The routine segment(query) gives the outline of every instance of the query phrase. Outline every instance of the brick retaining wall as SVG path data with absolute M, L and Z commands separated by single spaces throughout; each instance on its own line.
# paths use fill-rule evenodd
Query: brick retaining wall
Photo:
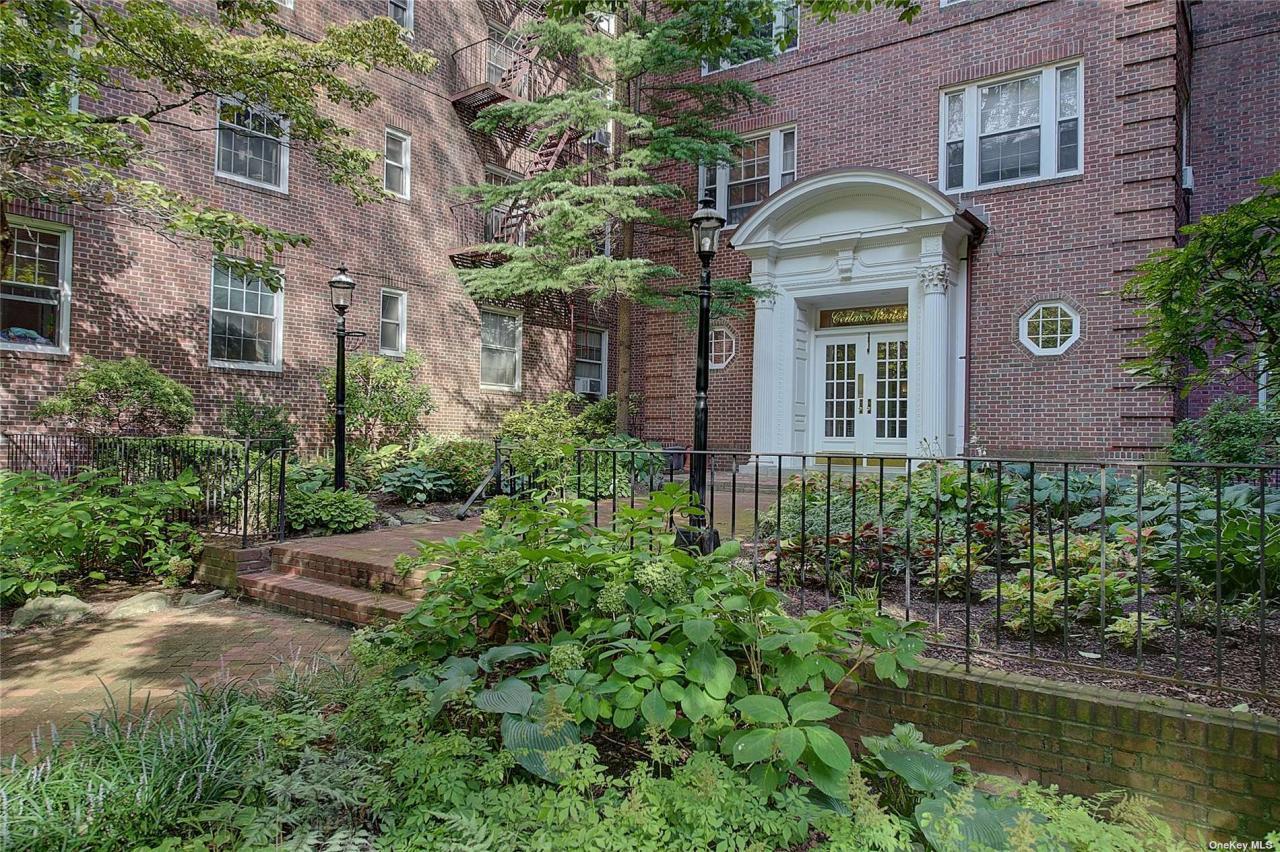
M 968 739 L 977 743 L 962 754 L 975 770 L 1053 785 L 1082 796 L 1123 788 L 1155 799 L 1162 816 L 1190 841 L 1256 839 L 1280 825 L 1280 722 L 1266 717 L 1085 685 L 1070 685 L 1033 677 L 979 669 L 966 673 L 963 666 L 927 661 L 905 689 L 875 681 L 843 689 L 836 701 L 850 712 L 834 721 L 844 737 L 857 746 L 860 734 L 886 734 L 896 722 L 913 722 L 934 743 Z
M 238 548 L 206 543 L 197 565 L 194 580 L 231 591 L 237 590 L 237 575 L 265 571 L 270 565 L 270 547 L 262 547 Z

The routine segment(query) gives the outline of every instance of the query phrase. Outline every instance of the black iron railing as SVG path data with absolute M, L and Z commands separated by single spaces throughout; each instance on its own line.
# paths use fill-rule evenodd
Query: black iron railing
M 874 594 L 886 612 L 928 622 L 933 656 L 1123 685 L 1132 680 L 1169 685 L 1166 694 L 1236 696 L 1280 709 L 1274 669 L 1280 620 L 1274 602 L 1280 593 L 1280 466 L 1199 464 L 1093 459 L 944 458 L 710 451 L 705 521 L 725 538 L 741 541 L 743 566 L 788 591 L 797 608 L 818 608 L 847 594 Z M 517 463 L 510 448 L 498 447 L 493 492 L 527 494 L 541 489 L 591 500 L 596 524 L 609 524 L 614 505 L 641 505 L 649 492 L 671 482 L 687 483 L 688 451 L 588 448 L 541 470 Z
M 201 493 L 197 502 L 178 513 L 178 517 L 206 535 L 240 540 L 241 546 L 285 537 L 285 483 L 288 449 L 277 440 L 234 439 L 202 436 L 154 437 L 99 436 L 82 434 L 0 433 L 0 454 L 5 470 L 38 472 L 63 481 L 88 470 L 104 471 L 127 483 L 175 479 L 185 470 L 191 470 Z

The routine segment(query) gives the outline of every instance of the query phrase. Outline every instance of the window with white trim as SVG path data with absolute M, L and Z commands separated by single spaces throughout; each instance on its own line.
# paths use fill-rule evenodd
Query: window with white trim
M 941 95 L 940 170 L 942 188 L 950 193 L 1078 173 L 1082 171 L 1083 128 L 1082 124 L 1083 76 L 1080 62 L 1071 62 L 947 91 Z
M 1079 339 L 1081 328 L 1080 316 L 1075 309 L 1063 302 L 1042 302 L 1034 306 L 1021 317 L 1019 323 L 1019 335 L 1024 346 L 1035 355 L 1056 355 L 1064 352 Z
M 607 392 L 607 368 L 608 336 L 606 331 L 586 328 L 577 330 L 575 344 L 574 387 L 575 393 L 598 396 L 604 396 Z
M 403 199 L 410 199 L 411 149 L 411 138 L 410 134 L 388 127 L 385 131 L 384 154 L 384 188 L 393 195 Z
M 730 165 L 722 163 L 714 167 L 699 166 L 699 197 L 714 196 L 718 212 L 726 218 L 726 227 L 733 227 L 742 222 L 754 207 L 769 195 L 796 180 L 796 128 L 784 128 L 747 138 L 738 152 L 740 158 Z
M 798 45 L 799 13 L 798 0 L 774 0 L 774 14 L 771 20 L 763 20 L 754 30 L 753 39 L 769 39 L 774 42 L 773 55 L 793 51 Z M 729 52 L 714 68 L 710 63 L 704 62 L 701 69 L 703 75 L 725 70 L 758 61 L 760 57 L 753 55 L 734 55 L 731 47 Z
M 231 101 L 219 101 L 216 174 L 228 178 L 261 186 L 287 191 L 288 163 L 287 131 L 284 123 L 267 111 Z
M 381 294 L 379 350 L 382 355 L 400 356 L 404 354 L 406 349 L 407 301 L 407 294 L 403 291 L 383 287 Z
M 211 365 L 250 369 L 278 370 L 282 362 L 283 293 L 272 291 L 261 278 L 243 274 L 218 260 L 213 265 L 209 356 Z
M 482 388 L 500 390 L 519 391 L 521 382 L 522 317 L 517 314 L 483 308 L 480 312 L 481 322 L 481 353 L 480 380 Z
M 65 353 L 69 351 L 70 282 L 72 263 L 72 231 L 68 227 L 10 217 L 9 221 L 12 243 L 0 269 L 0 348 Z
M 732 330 L 727 327 L 719 326 L 711 329 L 709 340 L 710 345 L 709 368 L 714 369 L 722 369 L 730 363 L 736 354 L 736 336 Z
M 411 36 L 414 29 L 414 0 L 388 0 L 388 15 L 405 30 L 406 34 Z

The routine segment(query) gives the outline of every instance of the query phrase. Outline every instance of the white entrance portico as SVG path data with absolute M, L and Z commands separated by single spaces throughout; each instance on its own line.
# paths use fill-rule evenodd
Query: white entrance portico
M 758 299 L 755 307 L 752 449 L 766 465 L 769 453 L 954 455 L 963 439 L 967 264 L 969 246 L 984 234 L 984 223 L 931 186 L 901 173 L 869 168 L 838 168 L 819 173 L 776 192 L 739 226 L 730 244 L 750 258 L 752 282 L 773 289 L 773 297 Z

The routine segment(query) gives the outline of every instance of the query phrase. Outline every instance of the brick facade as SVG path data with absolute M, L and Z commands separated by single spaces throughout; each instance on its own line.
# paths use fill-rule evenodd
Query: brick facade
M 943 88 L 1071 59 L 1083 62 L 1083 174 L 953 195 L 988 222 L 985 240 L 971 249 L 968 264 L 965 428 L 956 441 L 988 450 L 1133 455 L 1159 448 L 1184 405 L 1164 390 L 1137 388 L 1121 364 L 1139 330 L 1131 305 L 1115 294 L 1135 265 L 1153 249 L 1172 245 L 1187 218 L 1220 209 L 1250 192 L 1256 178 L 1280 168 L 1280 126 L 1270 108 L 1280 94 L 1280 11 L 1270 4 L 1184 4 L 1168 0 L 967 0 L 943 5 L 927 0 L 917 21 L 906 25 L 885 11 L 800 24 L 798 50 L 717 74 L 751 80 L 773 100 L 733 124 L 740 133 L 787 125 L 797 128 L 797 178 L 844 165 L 890 169 L 936 186 L 939 179 L 939 94 Z M 285 253 L 284 369 L 275 373 L 210 367 L 208 357 L 211 257 L 198 246 L 172 243 L 126 222 L 81 211 L 13 210 L 74 227 L 70 356 L 0 352 L 0 429 L 27 429 L 34 404 L 60 386 L 78 358 L 140 354 L 196 391 L 199 430 L 216 431 L 221 410 L 236 392 L 288 405 L 308 442 L 319 442 L 327 415 L 317 379 L 333 360 L 332 316 L 325 284 L 334 266 L 347 265 L 360 283 L 348 325 L 376 335 L 380 286 L 408 292 L 407 347 L 426 356 L 425 376 L 439 407 L 425 425 L 434 432 L 491 435 L 502 410 L 572 384 L 572 326 L 613 328 L 613 308 L 549 299 L 525 308 L 522 392 L 488 393 L 479 388 L 479 314 L 449 266 L 448 251 L 459 243 L 451 210 L 455 187 L 482 181 L 486 163 L 523 172 L 531 152 L 473 132 L 450 102 L 450 55 L 512 20 L 517 3 L 417 1 L 414 44 L 432 50 L 441 66 L 428 77 L 376 72 L 367 76 L 380 101 L 350 120 L 360 144 L 379 150 L 387 125 L 412 134 L 412 198 L 359 207 L 324 181 L 304 150 L 292 152 L 287 195 L 214 177 L 214 134 L 156 129 L 166 183 L 276 226 L 309 233 L 315 245 Z M 638 308 L 633 319 L 632 389 L 643 401 L 638 430 L 647 438 L 686 444 L 691 429 L 694 334 L 682 319 Z M 711 445 L 744 449 L 751 440 L 754 313 L 748 304 L 741 318 L 723 321 L 736 335 L 736 355 L 711 381 Z M 1017 318 L 1042 298 L 1066 301 L 1082 314 L 1082 338 L 1062 356 L 1034 357 L 1018 340 Z M 312 38 L 330 21 L 386 13 L 384 0 L 335 4 L 298 3 L 281 13 L 286 28 Z M 693 277 L 695 261 L 683 235 L 641 242 L 641 249 Z M 748 277 L 746 258 L 723 246 L 714 270 L 718 277 Z M 1190 96 L 1187 158 L 1195 169 L 1195 193 L 1182 189 L 1184 111 Z M 694 196 L 697 177 L 688 169 L 670 174 Z M 610 345 L 610 385 L 618 375 L 616 334 Z M 208 14 L 213 0 L 184 0 L 190 10 Z
M 1136 455 L 1161 447 L 1179 410 L 1178 400 L 1160 389 L 1140 389 L 1121 367 L 1140 328 L 1132 305 L 1115 294 L 1138 262 L 1154 249 L 1171 246 L 1189 215 L 1219 209 L 1249 192 L 1256 178 L 1277 169 L 1279 125 L 1267 106 L 1277 94 L 1275 6 L 1133 2 L 1086 3 L 986 0 L 940 5 L 927 2 L 914 24 L 902 24 L 885 11 L 820 24 L 803 18 L 797 51 L 719 74 L 752 80 L 773 102 L 734 127 L 741 131 L 791 124 L 797 128 L 797 179 L 840 165 L 893 169 L 936 186 L 939 180 L 939 94 L 944 88 L 1079 57 L 1083 67 L 1084 174 L 953 195 L 956 202 L 980 212 L 990 229 L 969 258 L 967 392 L 965 443 L 990 451 Z M 635 360 L 647 437 L 684 442 L 691 429 L 694 336 L 669 316 L 647 313 Z M 751 444 L 753 327 L 750 307 L 745 318 L 731 323 L 738 339 L 738 356 L 728 368 L 711 374 L 711 445 L 744 449 Z M 1034 356 L 1018 341 L 1017 320 L 1035 301 L 1062 299 L 1082 314 L 1082 338 L 1062 356 Z M 1191 147 L 1196 168 L 1194 196 L 1181 187 L 1182 109 L 1191 91 Z M 750 265 L 723 240 L 715 276 L 747 278 Z M 683 272 L 695 275 L 690 251 L 678 246 L 653 248 L 687 259 Z M 697 178 L 691 169 L 671 175 L 695 195 Z
M 521 172 L 531 153 L 471 131 L 450 102 L 450 57 L 455 50 L 487 37 L 489 23 L 511 23 L 503 4 L 419 1 L 415 16 L 415 46 L 433 51 L 440 65 L 429 77 L 417 77 L 400 72 L 373 72 L 365 78 L 380 100 L 349 120 L 355 143 L 380 151 L 386 126 L 411 133 L 411 199 L 356 206 L 346 192 L 327 183 L 305 150 L 291 151 L 287 194 L 214 176 L 215 133 L 179 131 L 157 125 L 154 136 L 164 183 L 279 228 L 309 234 L 314 245 L 286 252 L 283 258 L 284 296 L 283 370 L 268 372 L 211 367 L 208 359 L 212 257 L 203 246 L 173 243 L 127 222 L 82 211 L 12 210 L 12 214 L 65 223 L 74 227 L 70 356 L 0 351 L 0 429 L 28 430 L 33 405 L 62 386 L 70 367 L 83 357 L 115 358 L 138 354 L 195 391 L 198 431 L 218 431 L 221 411 L 238 390 L 254 400 L 284 403 L 293 414 L 303 440 L 314 445 L 324 433 L 327 414 L 318 380 L 334 361 L 334 319 L 327 284 L 335 266 L 347 265 L 358 283 L 347 326 L 371 336 L 349 342 L 350 351 L 376 351 L 381 287 L 407 291 L 407 348 L 425 356 L 424 377 L 438 408 L 425 425 L 433 432 L 490 436 L 501 412 L 527 399 L 572 386 L 572 320 L 579 325 L 608 325 L 607 309 L 550 299 L 524 306 L 522 392 L 483 392 L 479 385 L 479 312 L 462 290 L 446 253 L 460 244 L 450 207 L 461 200 L 454 188 L 482 182 L 486 163 Z M 280 10 L 281 25 L 306 38 L 317 38 L 328 24 L 387 14 L 386 0 L 318 4 L 304 1 Z M 214 0 L 187 0 L 185 11 L 211 15 Z M 194 127 L 208 128 L 214 120 L 207 111 L 203 117 L 186 116 Z

